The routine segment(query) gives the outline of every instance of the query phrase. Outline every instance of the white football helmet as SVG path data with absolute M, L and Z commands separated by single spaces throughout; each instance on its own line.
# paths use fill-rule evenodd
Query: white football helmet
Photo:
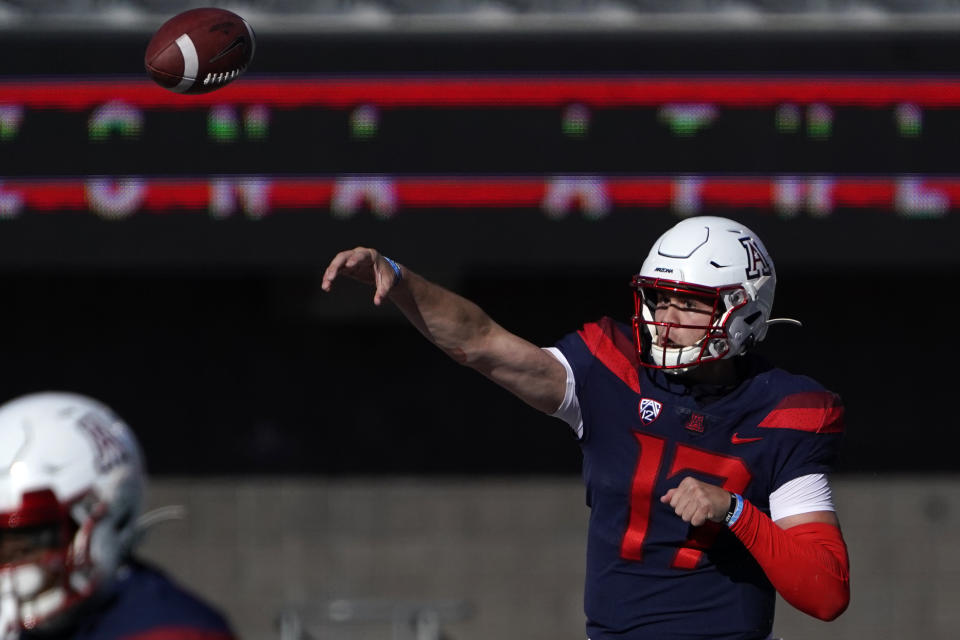
M 111 582 L 138 537 L 137 521 L 141 510 L 145 479 L 141 453 L 132 432 L 110 409 L 93 399 L 70 393 L 50 392 L 26 395 L 0 406 L 0 638 L 17 637 L 21 629 L 55 628 L 66 622 L 75 607 Z
M 773 262 L 760 239 L 744 225 L 722 217 L 702 216 L 683 220 L 664 233 L 654 244 L 640 271 L 633 279 L 635 314 L 633 318 L 634 338 L 643 366 L 678 372 L 687 370 L 702 363 L 740 355 L 765 338 L 773 304 L 776 276 Z M 708 325 L 685 325 L 655 321 L 654 314 L 657 298 L 663 292 L 694 295 L 714 305 Z M 668 338 L 671 329 L 702 329 L 705 336 L 692 346 L 672 346 Z

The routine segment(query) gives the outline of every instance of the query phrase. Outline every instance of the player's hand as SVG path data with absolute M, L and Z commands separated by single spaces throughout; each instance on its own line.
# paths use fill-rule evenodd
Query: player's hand
M 694 526 L 701 526 L 707 521 L 719 522 L 723 521 L 729 508 L 731 497 L 729 492 L 720 487 L 700 481 L 692 477 L 687 477 L 682 480 L 677 488 L 671 489 L 660 499 L 662 503 L 669 504 L 680 518 Z
M 323 290 L 329 292 L 333 283 L 341 274 L 375 287 L 374 304 L 379 306 L 399 281 L 393 269 L 377 250 L 364 247 L 358 247 L 338 253 L 324 272 L 321 286 Z

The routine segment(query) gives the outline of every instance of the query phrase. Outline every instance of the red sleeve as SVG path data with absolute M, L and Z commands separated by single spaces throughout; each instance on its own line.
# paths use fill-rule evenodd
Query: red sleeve
M 850 595 L 849 580 L 849 564 L 846 546 L 839 528 L 825 523 L 802 524 L 783 530 L 767 516 L 745 500 L 742 514 L 730 529 L 758 562 L 775 588 L 786 601 L 801 611 L 822 620 L 828 621 L 836 618 L 848 607 Z

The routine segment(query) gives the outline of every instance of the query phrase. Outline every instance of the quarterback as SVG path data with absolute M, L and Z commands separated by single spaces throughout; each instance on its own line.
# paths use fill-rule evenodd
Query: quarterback
M 590 511 L 584 603 L 589 639 L 648 640 L 711 638 L 762 640 L 771 636 L 776 591 L 795 608 L 823 620 L 833 620 L 849 603 L 849 562 L 828 482 L 843 431 L 843 407 L 839 397 L 809 378 L 776 368 L 752 352 L 774 322 L 796 322 L 771 318 L 776 276 L 773 261 L 759 238 L 744 225 L 720 217 L 693 217 L 667 230 L 654 244 L 633 281 L 634 312 L 629 325 L 607 317 L 588 324 L 544 349 L 505 330 L 473 303 L 433 283 L 373 249 L 361 247 L 339 253 L 326 269 L 322 286 L 327 292 L 341 274 L 373 285 L 375 305 L 391 299 L 424 336 L 462 365 L 472 367 L 537 409 L 563 419 L 573 431 L 583 452 L 583 474 Z

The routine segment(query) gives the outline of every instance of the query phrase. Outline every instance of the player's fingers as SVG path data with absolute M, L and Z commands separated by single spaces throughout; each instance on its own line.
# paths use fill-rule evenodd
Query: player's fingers
M 675 490 L 669 501 L 669 505 L 675 509 L 679 516 L 679 510 L 686 501 L 685 491 L 679 489 Z
M 665 493 L 660 499 L 661 503 L 668 504 L 671 502 L 673 496 L 676 494 L 677 491 L 674 487 Z
M 376 264 L 376 258 L 379 254 L 375 250 L 362 247 L 340 252 L 331 262 L 324 274 L 321 286 L 325 291 L 329 291 L 334 280 L 341 275 L 346 275 L 365 283 L 370 284 L 375 283 L 375 274 L 372 266 Z
M 690 522 L 696 526 L 702 525 L 709 517 L 711 510 L 711 504 L 709 498 L 701 488 L 698 488 L 694 493 L 693 500 L 696 506 L 696 513 L 694 519 Z
M 341 251 L 333 258 L 323 274 L 321 286 L 324 291 L 329 291 L 333 282 L 339 274 L 339 271 L 347 257 L 348 251 Z
M 357 251 L 357 248 L 339 251 L 331 261 L 327 268 L 327 272 L 331 272 L 336 271 L 342 268 L 353 259 Z
M 689 496 L 681 490 L 677 490 L 671 498 L 669 505 L 673 508 L 676 515 L 682 518 L 688 513 L 691 507 Z
M 705 506 L 701 505 L 696 505 L 691 514 L 691 517 L 689 521 L 693 526 L 702 526 L 707 520 L 707 511 Z
M 376 285 L 373 303 L 377 306 L 380 306 L 389 291 L 388 287 L 383 284 L 384 278 L 382 274 L 382 270 L 378 269 L 375 277 Z
M 691 492 L 678 489 L 673 491 L 669 504 L 673 507 L 675 514 L 685 522 L 698 526 L 703 523 L 703 506 Z
M 677 515 L 685 522 L 691 522 L 696 514 L 696 505 L 686 500 L 677 510 Z
M 706 510 L 704 506 L 698 505 L 696 509 L 695 508 L 693 512 L 690 520 L 690 524 L 694 526 L 700 526 L 704 524 L 707 520 Z
M 377 289 L 374 298 L 374 304 L 378 306 L 385 300 L 388 294 L 392 287 L 380 285 Z
M 683 479 L 678 487 L 678 491 L 684 495 L 685 500 L 697 508 L 700 508 L 709 503 L 702 483 L 691 477 L 688 477 Z
M 347 253 L 344 263 L 344 267 L 354 273 L 358 272 L 366 268 L 370 265 L 375 265 L 376 262 L 374 250 L 361 247 L 357 247 Z
M 383 302 L 399 281 L 397 274 L 393 267 L 387 264 L 385 259 L 379 255 L 375 263 L 376 290 L 374 300 L 374 304 L 379 305 Z
M 349 269 L 354 269 L 368 258 L 368 253 L 358 248 L 353 250 L 349 251 L 344 262 L 344 266 Z

